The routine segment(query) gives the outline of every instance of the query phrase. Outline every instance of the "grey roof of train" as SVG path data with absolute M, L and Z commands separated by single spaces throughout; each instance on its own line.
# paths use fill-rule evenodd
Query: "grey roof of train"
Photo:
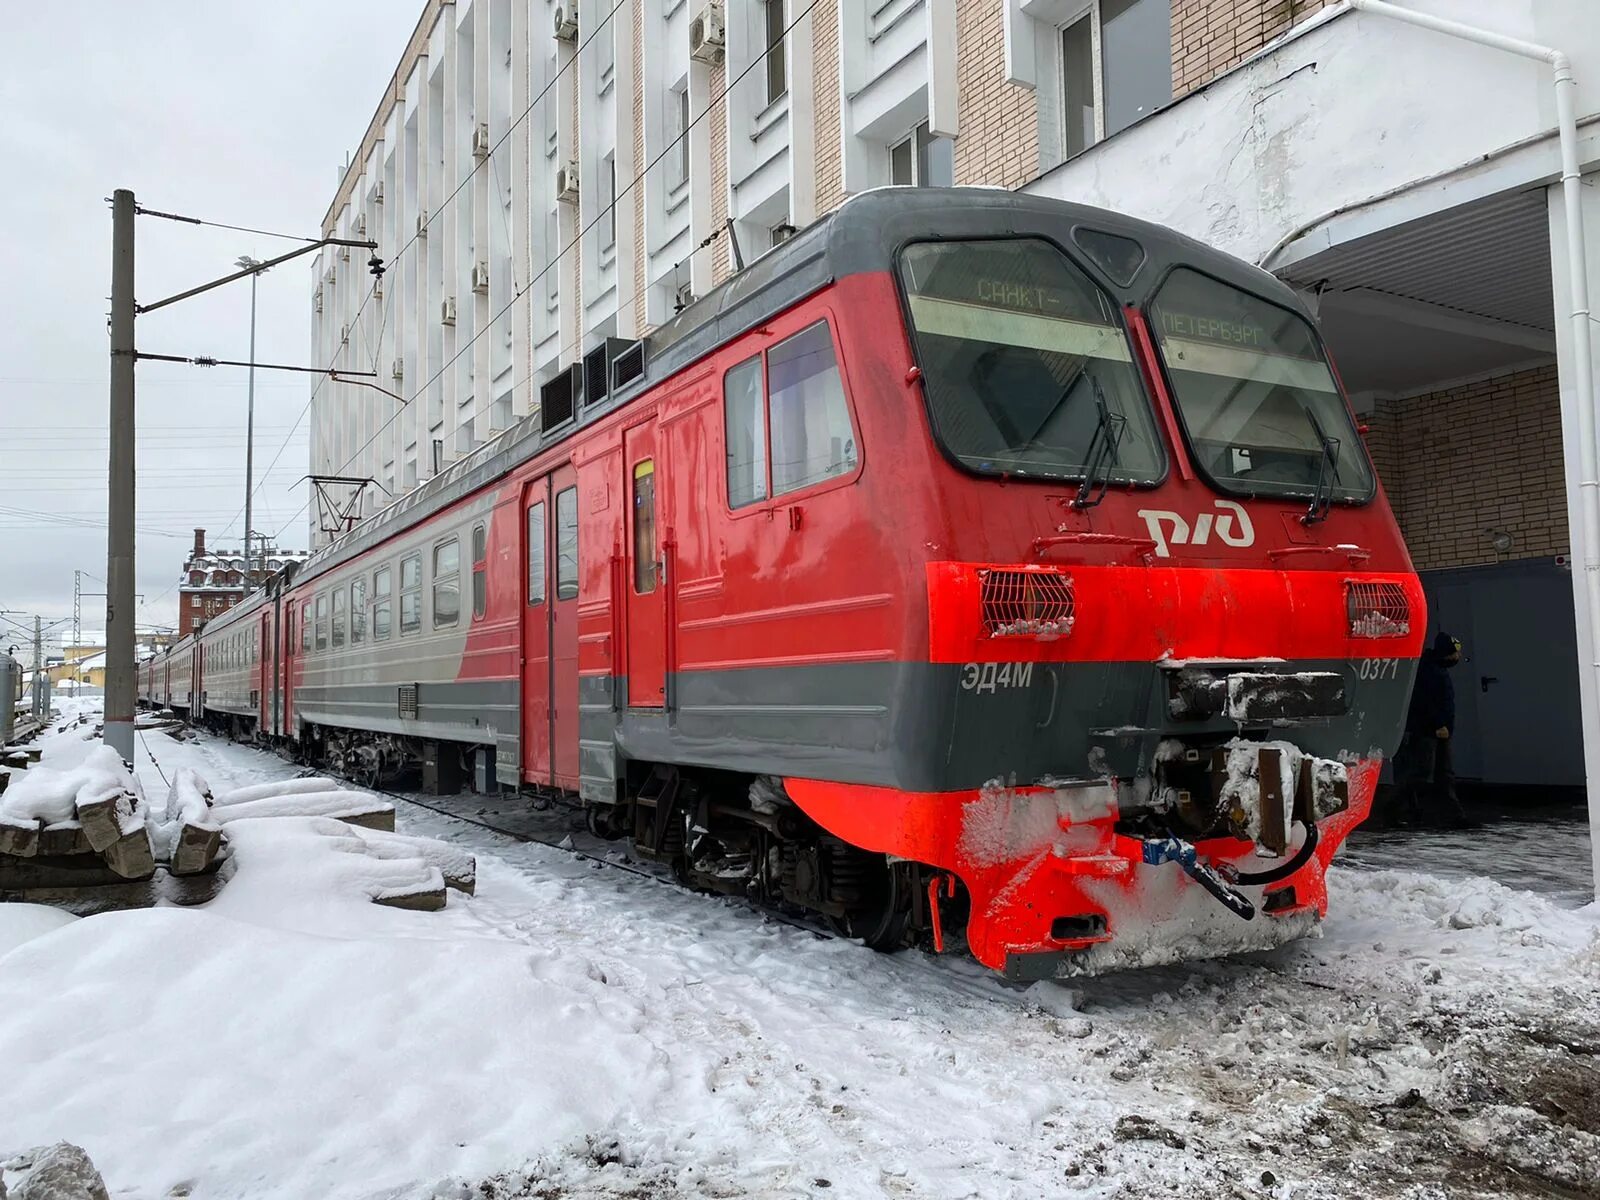
M 1129 287 L 1116 284 L 1070 245 L 1070 230 L 1080 225 L 1137 240 L 1156 263 L 1178 258 L 1286 307 L 1310 316 L 1292 289 L 1265 271 L 1163 226 L 1095 207 L 999 189 L 892 187 L 863 192 L 767 253 L 647 335 L 644 374 L 546 433 L 540 430 L 540 413 L 533 413 L 301 563 L 290 564 L 274 581 L 278 588 L 321 575 L 474 492 L 630 402 L 661 381 L 835 281 L 854 274 L 889 270 L 900 248 L 909 241 L 1037 235 L 1053 226 L 1061 231 L 1058 239 L 1120 301 L 1143 305 L 1161 278 L 1162 270 L 1140 269 Z M 218 617 L 241 616 L 247 602 Z

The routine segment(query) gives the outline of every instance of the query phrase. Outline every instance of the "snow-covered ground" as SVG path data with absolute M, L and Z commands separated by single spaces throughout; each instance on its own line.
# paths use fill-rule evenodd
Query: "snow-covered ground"
M 401 829 L 475 851 L 479 889 L 437 913 L 400 912 L 367 903 L 371 860 L 343 852 L 325 824 L 301 819 L 232 825 L 239 872 L 210 906 L 105 915 L 40 929 L 38 914 L 0 910 L 0 1151 L 66 1138 L 86 1146 L 116 1196 L 423 1197 L 1045 1197 L 1595 1196 L 1600 1181 L 1600 915 L 1486 879 L 1347 867 L 1331 873 L 1333 911 L 1320 939 L 1249 958 L 1013 991 L 956 957 L 881 956 L 703 897 L 402 804 Z M 294 774 L 288 763 L 210 739 L 187 743 L 145 734 L 165 773 L 194 766 L 217 791 Z M 71 732 L 48 741 L 45 761 L 67 766 L 87 748 Z M 27 921 L 34 934 L 6 954 L 5 927 Z M 146 789 L 162 786 L 152 764 L 140 762 Z

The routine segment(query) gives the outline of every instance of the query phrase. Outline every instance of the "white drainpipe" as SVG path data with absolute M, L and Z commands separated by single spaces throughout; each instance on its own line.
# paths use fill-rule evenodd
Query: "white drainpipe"
M 1568 56 L 1559 50 L 1401 7 L 1383 0 L 1347 0 L 1349 7 L 1551 64 L 1553 71 L 1566 226 L 1576 405 L 1579 425 L 1580 479 L 1582 499 L 1583 587 L 1587 600 L 1589 633 L 1596 702 L 1600 705 L 1600 655 L 1593 653 L 1600 630 L 1600 454 L 1596 423 L 1593 357 L 1576 114 L 1576 83 Z M 1588 719 L 1584 723 L 1584 746 L 1595 887 L 1600 898 L 1600 733 Z

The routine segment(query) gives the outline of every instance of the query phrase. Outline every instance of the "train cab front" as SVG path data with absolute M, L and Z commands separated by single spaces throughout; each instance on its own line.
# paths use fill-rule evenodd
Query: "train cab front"
M 790 794 L 819 824 L 853 843 L 926 868 L 919 909 L 935 927 L 961 918 L 975 958 L 1013 978 L 1034 979 L 1267 948 L 1309 932 L 1327 909 L 1325 871 L 1336 849 L 1370 811 L 1384 755 L 1396 749 L 1426 621 L 1421 588 L 1309 313 L 1281 282 L 1205 248 L 1128 222 L 1095 228 L 1088 218 L 1065 229 L 1020 227 L 1004 239 L 913 243 L 899 251 L 899 288 L 925 397 L 943 522 L 926 563 L 928 673 L 896 724 L 919 743 L 898 766 L 904 785 L 887 789 L 791 779 Z

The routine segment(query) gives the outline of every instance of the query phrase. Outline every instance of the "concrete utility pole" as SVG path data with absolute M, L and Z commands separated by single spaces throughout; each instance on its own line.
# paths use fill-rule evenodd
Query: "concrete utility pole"
M 106 611 L 106 661 L 104 707 L 104 740 L 130 764 L 134 759 L 135 666 L 134 662 L 135 460 L 135 304 L 134 241 L 135 199 L 133 191 L 119 188 L 113 195 L 113 251 L 110 330 L 111 338 L 109 425 L 107 604 Z
M 42 712 L 44 701 L 43 674 L 44 666 L 42 648 L 42 627 L 41 618 L 36 615 L 34 622 L 33 659 L 33 691 L 31 703 L 31 711 L 36 719 L 43 720 Z
M 251 309 L 248 380 L 246 464 L 244 518 L 244 554 L 245 564 L 244 585 L 247 596 L 251 590 L 253 560 L 251 554 L 253 472 L 253 437 L 254 381 L 256 353 L 256 314 L 257 284 L 262 264 L 249 256 L 242 256 L 235 261 L 238 268 L 251 270 Z

